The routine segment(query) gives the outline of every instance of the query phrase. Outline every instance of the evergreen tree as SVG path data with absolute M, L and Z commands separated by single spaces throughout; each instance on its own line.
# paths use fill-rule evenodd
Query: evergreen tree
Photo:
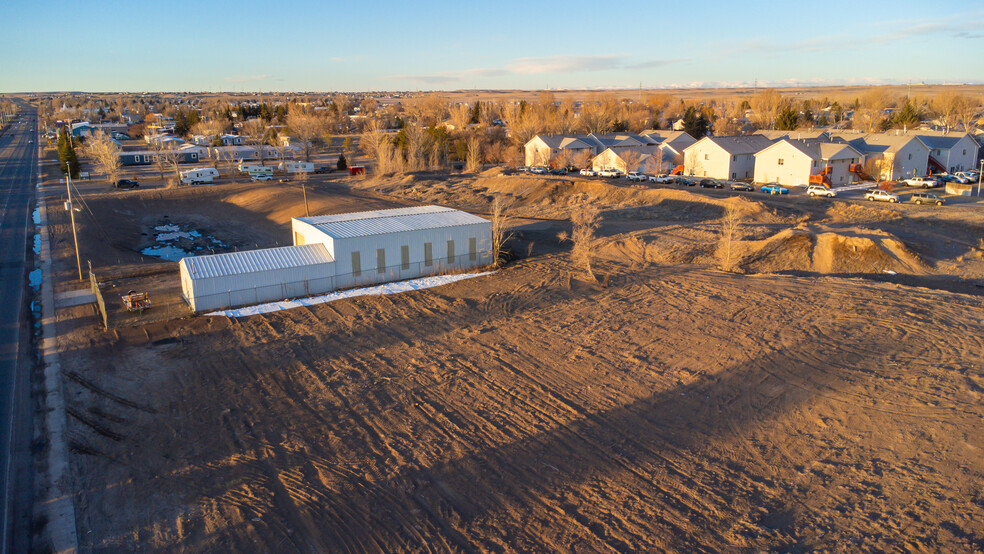
M 336 164 L 336 168 L 339 170 L 345 170 L 348 168 L 347 163 L 347 161 L 344 155 L 344 153 L 343 153 L 341 154 L 340 154 Z
M 476 101 L 472 108 L 471 118 L 469 122 L 473 124 L 477 124 L 480 122 L 481 110 L 481 103 L 478 101 Z
M 63 129 L 59 131 L 58 140 L 58 153 L 62 174 L 68 174 L 74 179 L 78 178 L 80 170 L 80 164 L 75 151 L 73 143 L 67 130 Z
M 891 120 L 892 125 L 896 127 L 911 127 L 917 125 L 921 120 L 920 115 L 917 109 L 910 101 L 908 97 L 906 97 L 900 109 L 893 113 Z
M 823 127 L 825 127 L 829 125 L 828 117 L 824 114 L 820 114 L 822 115 L 817 119 L 817 125 Z
M 699 139 L 707 135 L 709 130 L 709 122 L 702 111 L 698 111 L 695 107 L 691 106 L 686 109 L 683 121 L 683 130 L 695 138 Z
M 799 114 L 789 106 L 787 106 L 782 109 L 776 121 L 774 128 L 777 130 L 794 130 L 798 127 Z

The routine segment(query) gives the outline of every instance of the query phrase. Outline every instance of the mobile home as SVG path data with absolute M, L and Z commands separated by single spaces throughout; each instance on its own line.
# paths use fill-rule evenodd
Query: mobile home
M 197 168 L 180 172 L 181 178 L 181 182 L 185 184 L 196 184 L 209 183 L 219 176 L 218 170 L 214 168 Z
M 279 170 L 289 173 L 314 173 L 314 164 L 310 162 L 281 162 L 278 167 Z

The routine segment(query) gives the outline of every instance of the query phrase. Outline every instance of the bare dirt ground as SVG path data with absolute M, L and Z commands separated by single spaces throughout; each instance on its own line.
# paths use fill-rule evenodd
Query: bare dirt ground
M 356 189 L 327 184 L 313 195 L 317 214 L 431 201 L 483 212 L 494 194 L 513 199 L 519 258 L 497 274 L 398 296 L 365 297 L 238 320 L 198 317 L 102 331 L 87 305 L 58 312 L 83 551 L 575 551 L 972 551 L 984 549 L 984 406 L 984 340 L 981 336 L 984 225 L 976 202 L 917 212 L 908 206 L 876 206 L 629 187 L 596 181 L 500 176 L 494 171 L 478 176 L 418 176 L 366 182 Z M 140 211 L 126 215 L 118 192 L 88 199 L 94 211 L 119 215 L 106 234 L 126 238 L 87 249 L 105 267 L 114 266 L 124 244 L 166 212 L 170 219 L 200 217 L 225 241 L 289 241 L 285 225 L 298 209 L 299 193 L 263 187 L 225 186 L 145 192 Z M 603 207 L 597 282 L 586 282 L 557 239 L 569 202 L 592 201 Z M 721 218 L 730 206 L 744 214 L 737 274 L 718 271 Z M 57 248 L 66 249 L 64 216 L 52 215 Z M 99 236 L 94 224 L 82 233 L 85 244 Z M 70 275 L 67 252 L 58 261 Z

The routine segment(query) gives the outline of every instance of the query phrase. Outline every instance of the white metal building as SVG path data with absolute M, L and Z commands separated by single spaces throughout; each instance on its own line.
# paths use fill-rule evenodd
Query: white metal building
M 323 244 L 302 245 L 182 258 L 179 263 L 183 297 L 195 312 L 207 311 L 324 293 L 334 290 L 334 260 Z
M 475 215 L 441 206 L 415 207 L 292 219 L 294 246 L 183 258 L 179 263 L 183 296 L 195 312 L 206 311 L 326 293 L 336 289 L 409 279 L 456 270 L 464 270 L 490 264 L 492 260 L 491 243 L 491 222 Z
M 294 245 L 324 244 L 328 252 L 335 260 L 335 286 L 340 288 L 407 279 L 486 265 L 492 263 L 491 240 L 491 221 L 454 209 L 437 206 L 423 206 L 292 219 Z

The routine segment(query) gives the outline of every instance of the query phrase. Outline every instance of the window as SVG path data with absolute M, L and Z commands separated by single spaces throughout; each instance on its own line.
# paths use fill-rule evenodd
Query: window
M 736 179 L 737 178 L 737 174 L 736 173 L 732 173 L 731 177 L 732 179 Z
M 477 239 L 474 237 L 468 238 L 469 258 L 470 261 L 477 261 Z
M 352 269 L 352 276 L 361 276 L 361 255 L 359 251 L 355 251 L 351 253 Z
M 135 155 L 134 158 L 134 162 L 135 162 L 139 163 L 141 160 L 141 156 L 137 155 Z
M 782 165 L 784 165 L 784 159 L 780 158 L 779 158 L 777 163 L 781 166 Z
M 965 148 L 963 151 L 963 155 L 966 155 L 967 152 Z
M 455 259 L 455 249 L 454 240 L 447 240 L 447 259 L 449 264 L 453 264 Z
M 409 246 L 401 246 L 401 270 L 410 270 L 410 261 Z
M 385 254 L 385 249 L 381 248 L 376 250 L 377 260 L 377 273 L 384 274 L 386 269 Z
M 432 243 L 424 243 L 424 262 L 425 266 L 429 267 L 433 266 L 433 252 Z
M 912 158 L 912 154 L 910 154 L 912 153 L 908 154 L 908 159 L 911 160 Z
M 704 156 L 704 160 L 708 160 L 709 159 L 709 155 L 705 153 Z
M 738 157 L 739 156 L 735 155 L 732 157 L 732 161 L 737 161 Z

